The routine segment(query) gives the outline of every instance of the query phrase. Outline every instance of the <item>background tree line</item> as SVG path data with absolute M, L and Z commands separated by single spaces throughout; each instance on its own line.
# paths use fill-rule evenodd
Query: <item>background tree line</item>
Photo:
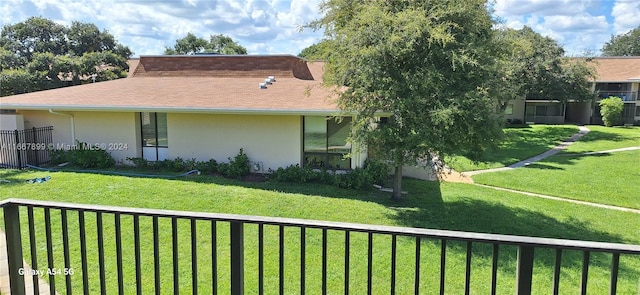
M 74 21 L 70 26 L 63 26 L 43 17 L 32 17 L 22 22 L 3 26 L 0 36 L 0 94 L 4 96 L 85 83 L 93 80 L 98 81 L 109 80 L 125 77 L 128 69 L 127 60 L 133 53 L 129 48 L 117 42 L 113 36 L 106 30 L 99 30 L 97 26 L 93 24 Z

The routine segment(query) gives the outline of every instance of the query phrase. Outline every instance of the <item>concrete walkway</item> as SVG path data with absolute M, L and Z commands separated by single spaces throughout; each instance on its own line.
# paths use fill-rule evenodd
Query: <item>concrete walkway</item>
M 7 254 L 6 239 L 4 232 L 0 231 L 0 292 L 3 294 L 11 294 L 10 289 L 9 277 L 8 264 Z M 38 283 L 39 290 L 39 294 L 47 295 L 51 294 L 49 290 L 49 286 L 43 278 L 39 278 Z M 34 289 L 32 276 L 25 276 L 25 294 L 34 294 Z M 31 270 L 28 264 L 25 261 L 23 266 L 26 271 Z

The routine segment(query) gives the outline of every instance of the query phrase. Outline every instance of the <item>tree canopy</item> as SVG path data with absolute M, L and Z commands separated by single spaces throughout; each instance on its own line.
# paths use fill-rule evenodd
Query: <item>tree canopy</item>
M 494 73 L 487 81 L 492 94 L 498 101 L 498 111 L 503 111 L 509 100 L 518 99 L 556 100 L 561 102 L 574 101 L 582 101 L 595 98 L 595 94 L 592 90 L 589 78 L 594 78 L 594 68 L 588 64 L 588 59 L 573 59 L 565 57 L 563 48 L 553 39 L 545 37 L 526 26 L 521 29 L 496 29 L 494 36 L 495 40 L 493 53 L 496 61 Z
M 176 40 L 176 42 L 173 47 L 165 47 L 165 54 L 170 55 L 206 53 L 229 54 L 229 55 L 238 54 L 247 54 L 246 48 L 242 46 L 230 37 L 222 34 L 210 35 L 209 40 L 198 37 L 191 33 L 189 33 L 184 37 Z
M 311 45 L 303 49 L 298 55 L 298 56 L 307 60 L 324 60 L 324 61 L 328 60 L 332 52 L 331 44 L 331 40 L 324 39 L 319 42 Z
M 493 67 L 493 57 L 491 53 L 492 26 L 493 22 L 484 0 L 453 1 L 390 1 L 376 0 L 368 1 L 328 0 L 322 4 L 323 17 L 309 26 L 316 28 L 324 28 L 327 39 L 332 40 L 332 50 L 341 54 L 332 55 L 325 67 L 325 82 L 343 90 L 337 92 L 339 107 L 348 114 L 356 114 L 353 123 L 351 140 L 372 147 L 381 158 L 392 163 L 395 168 L 393 199 L 401 196 L 402 165 L 415 164 L 417 160 L 428 162 L 443 158 L 448 154 L 456 153 L 477 154 L 484 149 L 493 145 L 501 134 L 501 120 L 494 110 L 495 104 L 484 84 Z M 384 114 L 390 117 L 386 120 L 377 119 Z
M 20 23 L 5 25 L 2 29 L 0 36 L 0 95 L 4 96 L 83 83 L 95 77 L 96 81 L 108 80 L 125 77 L 128 69 L 127 60 L 132 54 L 129 48 L 117 42 L 113 36 L 106 30 L 101 31 L 93 24 L 74 21 L 69 27 L 63 26 L 43 17 L 32 17 Z
M 610 41 L 605 43 L 602 49 L 602 54 L 605 56 L 640 56 L 640 26 L 626 33 L 614 36 L 612 34 Z

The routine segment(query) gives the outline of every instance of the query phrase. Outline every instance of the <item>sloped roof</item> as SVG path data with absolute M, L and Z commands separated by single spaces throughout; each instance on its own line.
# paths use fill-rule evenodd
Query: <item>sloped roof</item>
M 596 82 L 630 82 L 631 79 L 640 79 L 640 56 L 635 56 L 633 57 L 602 57 L 594 58 L 594 66 L 595 66 L 597 75 Z
M 333 113 L 337 111 L 337 106 L 331 98 L 332 91 L 321 85 L 323 62 L 308 63 L 298 57 L 287 55 L 249 56 L 142 56 L 129 78 L 9 96 L 0 98 L 0 109 L 48 109 L 73 111 L 86 110 L 123 111 L 200 112 L 231 113 L 265 113 L 280 114 Z M 276 82 L 264 89 L 259 89 L 258 84 L 268 76 L 275 76 Z

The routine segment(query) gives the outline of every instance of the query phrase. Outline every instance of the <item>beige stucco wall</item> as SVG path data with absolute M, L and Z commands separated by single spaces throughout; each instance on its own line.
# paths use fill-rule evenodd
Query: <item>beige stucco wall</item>
M 299 164 L 301 159 L 301 126 L 301 116 L 234 115 L 196 114 L 184 114 L 168 113 L 169 158 L 181 157 L 187 159 L 194 158 L 202 161 L 213 159 L 219 162 L 228 162 L 228 157 L 234 157 L 242 147 L 252 162 L 261 162 L 264 171 L 294 164 Z
M 525 106 L 525 100 L 523 99 L 513 99 L 515 100 L 511 100 L 507 103 L 513 105 L 513 110 L 512 114 L 508 115 L 504 115 L 505 120 L 508 119 L 516 119 L 520 120 L 524 122 Z
M 72 115 L 74 120 L 75 139 L 93 146 L 99 146 L 104 148 L 111 153 L 116 161 L 123 161 L 128 157 L 135 157 L 140 155 L 137 140 L 139 132 L 136 133 L 137 126 L 136 115 L 132 112 L 68 112 L 55 110 L 57 112 Z M 19 111 L 24 117 L 25 128 L 50 126 L 54 126 L 53 137 L 53 142 L 56 147 L 73 144 L 71 128 L 71 117 L 50 113 L 47 111 Z

